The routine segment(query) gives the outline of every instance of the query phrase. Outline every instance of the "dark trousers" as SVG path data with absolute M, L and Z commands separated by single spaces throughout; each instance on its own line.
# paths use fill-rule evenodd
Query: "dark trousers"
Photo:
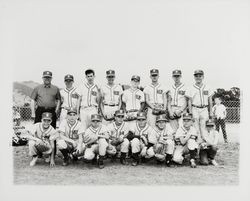
M 208 165 L 209 163 L 208 159 L 212 160 L 214 159 L 217 152 L 218 148 L 213 146 L 208 146 L 207 149 L 201 149 L 199 153 L 200 159 L 200 163 L 203 165 Z
M 51 126 L 56 129 L 56 123 L 57 117 L 55 111 L 56 108 L 51 108 L 37 107 L 36 111 L 35 112 L 35 119 L 34 123 L 41 122 L 42 114 L 42 113 L 47 112 L 53 113 L 52 114 L 52 121 Z
M 225 123 L 225 119 L 219 119 L 215 118 L 215 123 L 216 129 L 219 133 L 220 128 L 220 126 L 223 134 L 224 141 L 227 142 L 227 136 Z

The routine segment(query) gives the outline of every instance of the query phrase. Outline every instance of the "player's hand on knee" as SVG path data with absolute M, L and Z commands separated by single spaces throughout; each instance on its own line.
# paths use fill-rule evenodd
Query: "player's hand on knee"
M 55 166 L 55 162 L 53 158 L 50 162 L 50 167 L 54 167 Z

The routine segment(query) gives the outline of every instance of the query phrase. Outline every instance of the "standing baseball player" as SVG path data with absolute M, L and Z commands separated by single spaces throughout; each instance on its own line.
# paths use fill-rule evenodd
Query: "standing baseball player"
M 77 111 L 81 121 L 83 125 L 87 128 L 90 126 L 91 119 L 91 115 L 93 114 L 97 114 L 98 112 L 98 108 L 100 97 L 100 90 L 98 86 L 94 83 L 95 74 L 94 70 L 90 69 L 89 69 L 85 71 L 85 73 L 87 82 L 79 86 L 76 90 L 76 92 L 79 96 L 77 103 Z
M 71 108 L 76 108 L 77 106 L 77 99 L 78 97 L 76 93 L 75 92 L 76 88 L 73 86 L 74 80 L 74 79 L 73 75 L 67 74 L 69 75 L 65 75 L 64 80 L 64 81 L 66 88 L 60 90 L 61 100 L 61 107 L 60 120 L 60 124 L 67 116 L 67 111 Z
M 156 117 L 158 115 L 166 113 L 167 105 L 167 98 L 166 93 L 168 92 L 166 88 L 158 82 L 159 76 L 159 70 L 157 69 L 151 69 L 150 72 L 151 84 L 145 87 L 143 93 L 144 91 L 145 96 L 145 100 L 148 107 L 147 118 L 148 122 L 150 126 L 155 127 Z
M 129 149 L 129 140 L 124 137 L 128 134 L 129 130 L 127 122 L 124 122 L 124 118 L 125 114 L 123 110 L 117 110 L 115 113 L 115 121 L 107 125 L 107 128 L 109 132 L 109 146 L 113 146 L 116 151 L 121 153 L 120 156 L 120 160 L 121 164 L 126 165 L 128 164 L 126 160 L 126 157 L 128 153 Z
M 69 162 L 70 155 L 73 160 L 73 161 L 77 161 L 79 156 L 83 155 L 83 152 L 85 148 L 85 146 L 83 143 L 83 138 L 82 136 L 86 129 L 82 126 L 81 122 L 77 120 L 78 118 L 76 108 L 68 108 L 67 111 L 67 118 L 62 121 L 58 129 L 59 137 L 57 141 L 57 146 L 58 148 L 61 152 L 64 158 L 63 162 L 63 166 L 68 166 Z
M 202 142 L 200 145 L 200 150 L 199 154 L 200 158 L 200 163 L 203 165 L 208 165 L 210 161 L 214 166 L 218 166 L 218 165 L 214 158 L 215 158 L 218 148 L 217 143 L 218 145 L 219 133 L 214 128 L 215 125 L 213 121 L 214 120 L 207 120 L 206 123 L 206 130 L 203 134 L 202 132 Z
M 196 168 L 196 164 L 195 159 L 197 153 L 198 145 L 197 141 L 198 135 L 196 128 L 193 126 L 191 125 L 193 124 L 192 119 L 192 115 L 188 113 L 184 113 L 183 116 L 183 126 L 179 127 L 176 132 L 175 137 L 175 144 L 176 144 L 173 156 L 173 161 L 179 164 L 182 164 L 184 159 L 183 155 L 187 153 L 190 153 L 190 164 L 192 168 Z
M 173 154 L 175 146 L 174 139 L 174 131 L 168 122 L 168 120 L 166 117 L 166 115 L 160 115 L 156 117 L 156 131 L 158 134 L 158 141 L 155 147 L 155 157 L 159 164 L 163 162 L 165 159 L 165 164 L 170 167 Z
M 39 85 L 32 91 L 31 98 L 32 99 L 31 104 L 31 117 L 35 119 L 34 123 L 41 122 L 41 118 L 43 113 L 46 112 L 50 112 L 52 115 L 52 119 L 51 126 L 56 129 L 56 122 L 58 113 L 59 115 L 59 110 L 61 103 L 61 98 L 59 88 L 51 84 L 52 76 L 52 72 L 48 71 L 44 71 L 43 74 L 43 84 Z
M 107 153 L 111 155 L 113 155 L 117 152 L 111 147 L 109 147 L 108 143 L 109 135 L 108 130 L 106 126 L 102 124 L 102 119 L 101 115 L 97 114 L 93 114 L 92 116 L 91 114 L 91 123 L 90 127 L 86 130 L 83 136 L 83 140 L 85 144 L 86 148 L 84 155 L 84 158 L 89 161 L 89 160 L 93 160 L 96 156 L 98 159 L 98 165 L 100 169 L 104 168 L 104 159 Z
M 145 97 L 143 92 L 138 88 L 140 83 L 140 77 L 136 75 L 133 75 L 131 79 L 131 87 L 123 92 L 122 99 L 122 108 L 126 113 L 125 117 L 125 121 L 127 121 L 130 123 L 128 124 L 133 124 L 134 121 L 135 123 L 137 113 L 143 109 L 145 105 Z
M 53 167 L 55 164 L 55 153 L 54 146 L 56 138 L 57 138 L 56 131 L 51 125 L 52 121 L 52 114 L 47 112 L 43 112 L 41 122 L 35 123 L 31 129 L 26 131 L 22 136 L 28 139 L 29 149 L 29 155 L 33 157 L 30 163 L 30 166 L 34 166 L 36 163 L 38 159 L 38 157 L 40 157 L 44 156 L 46 162 L 50 162 L 50 166 Z
M 116 84 L 114 83 L 115 75 L 115 71 L 113 70 L 109 70 L 107 71 L 106 72 L 106 77 L 108 81 L 108 83 L 102 87 L 101 88 L 101 97 L 100 106 L 101 112 L 103 116 L 104 120 L 103 124 L 109 124 L 114 118 L 115 111 L 117 111 L 121 106 L 121 97 L 123 90 L 121 86 L 122 85 Z
M 212 109 L 213 116 L 215 120 L 215 123 L 216 129 L 219 133 L 220 127 L 221 127 L 223 135 L 224 141 L 226 143 L 228 143 L 226 128 L 226 126 L 225 119 L 227 114 L 226 107 L 221 103 L 222 101 L 221 97 L 216 97 L 214 98 L 215 104 Z
M 142 112 L 138 112 L 137 114 L 137 118 L 136 122 L 132 123 L 130 128 L 127 136 L 126 136 L 130 141 L 132 152 L 132 157 L 133 159 L 132 166 L 137 166 L 139 163 L 140 155 L 143 159 L 147 159 L 151 158 L 155 155 L 154 150 L 154 146 L 157 142 L 157 133 L 147 122 L 147 117 L 146 113 Z
M 186 96 L 189 98 L 188 103 L 189 111 L 193 116 L 195 122 L 194 125 L 196 128 L 198 132 L 198 141 L 200 141 L 200 136 L 203 131 L 204 133 L 205 127 L 205 122 L 210 118 L 208 117 L 212 117 L 212 96 L 213 94 L 208 85 L 203 83 L 204 76 L 204 72 L 201 70 L 195 70 L 194 74 L 195 84 L 192 85 L 187 91 Z
M 170 124 L 174 131 L 175 133 L 179 127 L 180 126 L 182 126 L 182 114 L 185 113 L 187 106 L 187 99 L 185 95 L 186 94 L 186 90 L 185 83 L 184 85 L 181 81 L 182 74 L 181 70 L 174 70 L 172 73 L 172 77 L 174 81 L 174 83 L 170 89 L 170 91 L 168 94 L 168 108 L 169 114 Z

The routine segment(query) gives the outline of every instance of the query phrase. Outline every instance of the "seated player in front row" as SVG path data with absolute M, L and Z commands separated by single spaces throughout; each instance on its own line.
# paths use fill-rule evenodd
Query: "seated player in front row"
M 124 110 L 117 110 L 114 115 L 115 119 L 115 121 L 107 125 L 107 128 L 109 132 L 109 149 L 114 150 L 116 150 L 116 155 L 118 151 L 119 153 L 120 151 L 120 160 L 121 164 L 126 165 L 128 164 L 126 160 L 126 157 L 128 153 L 129 149 L 129 141 L 125 136 L 128 132 L 129 128 L 128 127 L 128 123 L 124 121 L 125 114 Z
M 146 158 L 148 159 L 154 157 L 155 153 L 154 152 L 154 146 L 157 142 L 157 134 L 155 130 L 150 126 L 148 125 L 147 120 L 147 115 L 143 112 L 138 112 L 137 114 L 137 118 L 136 123 L 135 121 L 133 125 L 132 123 L 128 134 L 126 137 L 130 139 L 130 143 L 131 145 L 133 162 L 132 163 L 133 166 L 137 166 L 139 163 L 140 155 L 142 158 Z
M 156 117 L 156 130 L 158 134 L 158 141 L 155 147 L 155 157 L 157 161 L 159 164 L 165 160 L 166 165 L 169 166 L 170 166 L 174 150 L 175 146 L 175 144 L 173 138 L 174 131 L 168 122 L 166 115 L 160 115 Z
M 201 135 L 202 141 L 202 142 L 200 145 L 200 153 L 199 151 L 200 159 L 200 163 L 203 165 L 208 165 L 210 161 L 212 165 L 217 166 L 218 166 L 217 162 L 214 159 L 218 149 L 217 145 L 218 143 L 219 133 L 214 129 L 215 123 L 214 124 L 213 120 L 207 120 L 206 123 L 206 128 L 205 132 Z
M 176 132 L 175 136 L 175 140 L 176 144 L 175 149 L 173 156 L 173 161 L 179 164 L 182 164 L 184 159 L 183 155 L 187 153 L 190 153 L 190 164 L 192 168 L 196 168 L 195 155 L 196 157 L 198 146 L 197 140 L 198 136 L 198 133 L 194 126 L 193 127 L 192 115 L 188 113 L 184 113 L 186 114 L 183 114 L 183 126 L 179 127 Z
M 38 157 L 40 157 L 44 156 L 46 162 L 50 162 L 50 166 L 53 167 L 55 164 L 54 160 L 55 156 L 54 147 L 54 142 L 56 138 L 56 132 L 54 128 L 50 125 L 52 121 L 52 114 L 48 112 L 43 112 L 41 122 L 39 122 L 33 125 L 31 129 L 26 131 L 21 135 L 27 139 L 28 139 L 29 151 L 29 155 L 33 157 L 30 163 L 30 166 L 34 166 L 36 163 L 38 159 Z
M 77 110 L 73 108 L 68 109 L 66 118 L 60 124 L 58 131 L 59 136 L 57 140 L 57 146 L 63 155 L 64 159 L 63 164 L 63 166 L 68 166 L 69 162 L 70 155 L 74 162 L 75 161 L 77 160 L 79 156 L 83 155 L 83 154 L 85 147 L 82 136 L 85 130 L 85 129 L 81 123 L 81 122 L 77 120 L 78 116 L 77 114 Z

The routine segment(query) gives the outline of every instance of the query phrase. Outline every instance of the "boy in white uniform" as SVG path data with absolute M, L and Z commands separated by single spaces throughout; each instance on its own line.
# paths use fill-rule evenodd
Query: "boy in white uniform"
M 90 126 L 91 119 L 91 115 L 93 114 L 97 114 L 98 113 L 98 109 L 100 98 L 100 89 L 94 82 L 95 74 L 94 70 L 90 69 L 89 69 L 85 71 L 87 82 L 80 85 L 76 90 L 76 92 L 79 96 L 77 103 L 77 113 L 80 117 L 80 119 L 83 125 L 87 128 Z
M 140 83 L 140 77 L 136 75 L 133 75 L 131 79 L 131 87 L 123 92 L 122 99 L 122 108 L 126 113 L 125 117 L 125 121 L 128 121 L 129 124 L 134 124 L 132 123 L 136 121 L 136 117 L 137 113 L 143 109 L 145 105 L 145 98 L 144 94 L 140 89 L 139 91 L 138 87 Z
M 159 76 L 159 70 L 157 69 L 154 69 L 150 70 L 150 76 L 152 83 L 144 88 L 143 92 L 145 93 L 145 100 L 148 107 L 147 118 L 148 124 L 153 127 L 155 127 L 156 117 L 161 114 L 165 114 L 166 113 L 167 105 L 167 97 L 166 93 L 168 92 L 166 88 L 158 82 Z
M 61 107 L 60 120 L 60 124 L 65 118 L 66 120 L 67 115 L 67 111 L 71 108 L 76 108 L 77 106 L 77 99 L 78 97 L 76 93 L 75 94 L 76 87 L 73 86 L 74 80 L 74 79 L 73 75 L 67 74 L 69 75 L 65 75 L 64 80 L 64 82 L 66 86 L 66 88 L 60 90 L 61 98 Z
M 196 128 L 193 126 L 191 125 L 193 124 L 192 119 L 192 115 L 187 113 L 183 114 L 183 126 L 182 126 L 176 131 L 175 138 L 175 144 L 176 142 L 175 150 L 173 156 L 173 161 L 179 164 L 182 164 L 184 159 L 183 155 L 187 153 L 190 153 L 190 163 L 192 168 L 196 168 L 195 157 L 197 152 L 198 146 L 197 140 L 198 134 Z
M 173 133 L 174 135 L 174 131 L 168 122 L 168 120 L 166 117 L 166 115 L 160 115 L 156 117 L 156 131 L 158 134 L 158 141 L 155 147 L 155 157 L 158 162 L 163 162 L 165 159 L 165 164 L 168 166 L 170 166 L 173 155 L 174 150 L 175 146 L 174 139 Z
M 106 124 L 107 124 L 111 123 L 114 119 L 114 115 L 116 110 L 120 109 L 121 105 L 121 96 L 123 92 L 122 86 L 114 83 L 115 75 L 115 71 L 113 70 L 110 70 L 106 71 L 106 77 L 108 81 L 108 83 L 107 84 L 101 87 L 101 95 L 100 108 L 104 119 L 103 123 Z
M 28 139 L 29 149 L 29 155 L 33 157 L 30 163 L 30 166 L 34 166 L 36 163 L 38 159 L 38 157 L 42 157 L 42 156 L 46 157 L 45 160 L 46 162 L 50 162 L 50 166 L 53 167 L 55 164 L 55 149 L 54 144 L 55 146 L 55 141 L 57 137 L 55 129 L 50 125 L 52 121 L 52 114 L 48 112 L 44 112 L 42 115 L 42 121 L 35 124 L 33 126 L 30 130 L 28 130 L 22 134 L 22 137 L 24 137 Z

